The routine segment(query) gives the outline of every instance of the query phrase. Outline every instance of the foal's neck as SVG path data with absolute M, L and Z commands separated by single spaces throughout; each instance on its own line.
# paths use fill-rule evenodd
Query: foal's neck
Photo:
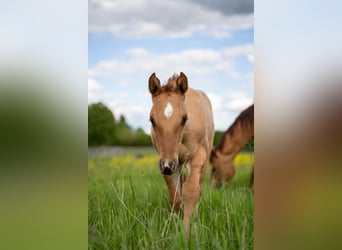
M 223 135 L 224 145 L 223 143 L 222 153 L 225 155 L 230 155 L 234 157 L 238 154 L 245 145 L 250 139 L 253 135 L 253 132 L 251 126 L 245 127 L 244 128 L 241 124 L 237 124 L 239 125 L 233 127 L 228 133 L 228 131 Z

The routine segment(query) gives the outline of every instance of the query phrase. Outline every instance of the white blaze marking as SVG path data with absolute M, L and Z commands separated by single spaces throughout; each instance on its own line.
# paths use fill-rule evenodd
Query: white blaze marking
M 168 119 L 172 116 L 173 110 L 173 109 L 172 105 L 168 102 L 164 110 L 164 114 L 167 119 Z

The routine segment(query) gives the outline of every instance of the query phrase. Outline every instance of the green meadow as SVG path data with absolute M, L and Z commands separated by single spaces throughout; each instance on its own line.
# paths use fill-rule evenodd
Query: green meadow
M 182 219 L 178 213 L 171 213 L 167 194 L 167 188 L 157 166 L 158 157 L 152 148 L 122 150 L 119 155 L 107 157 L 88 157 L 88 249 L 254 249 L 254 217 L 254 199 L 253 192 L 248 186 L 254 160 L 254 153 L 240 153 L 235 160 L 236 168 L 236 174 L 233 180 L 227 185 L 219 189 L 211 187 L 209 181 L 209 165 L 208 167 L 203 190 L 198 209 L 198 217 L 193 219 L 191 226 L 191 240 L 188 245 L 184 235 Z

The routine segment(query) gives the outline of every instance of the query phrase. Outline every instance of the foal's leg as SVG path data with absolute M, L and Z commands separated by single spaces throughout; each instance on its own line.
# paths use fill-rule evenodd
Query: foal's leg
M 201 191 L 201 183 L 203 178 L 207 156 L 205 149 L 201 147 L 192 158 L 190 174 L 183 186 L 183 190 L 184 212 L 184 218 L 183 218 L 186 236 L 187 240 L 191 239 L 190 238 L 190 223 L 193 212 L 196 211 Z
M 182 183 L 182 179 L 183 179 L 180 171 L 178 171 L 171 176 L 167 176 L 165 175 L 163 176 L 166 183 L 168 187 L 169 197 L 169 201 L 171 205 L 171 208 L 177 212 L 180 210 L 181 206 L 181 195 Z
M 254 165 L 253 167 L 251 177 L 249 187 L 253 189 L 254 187 Z

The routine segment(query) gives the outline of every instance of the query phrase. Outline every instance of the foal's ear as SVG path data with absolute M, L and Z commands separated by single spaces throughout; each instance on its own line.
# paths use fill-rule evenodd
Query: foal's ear
M 182 72 L 181 71 L 180 75 L 177 80 L 177 89 L 184 95 L 188 88 L 188 81 L 186 75 Z
M 152 95 L 156 94 L 158 90 L 159 90 L 161 86 L 160 83 L 160 81 L 156 76 L 154 72 L 149 78 L 149 90 Z

